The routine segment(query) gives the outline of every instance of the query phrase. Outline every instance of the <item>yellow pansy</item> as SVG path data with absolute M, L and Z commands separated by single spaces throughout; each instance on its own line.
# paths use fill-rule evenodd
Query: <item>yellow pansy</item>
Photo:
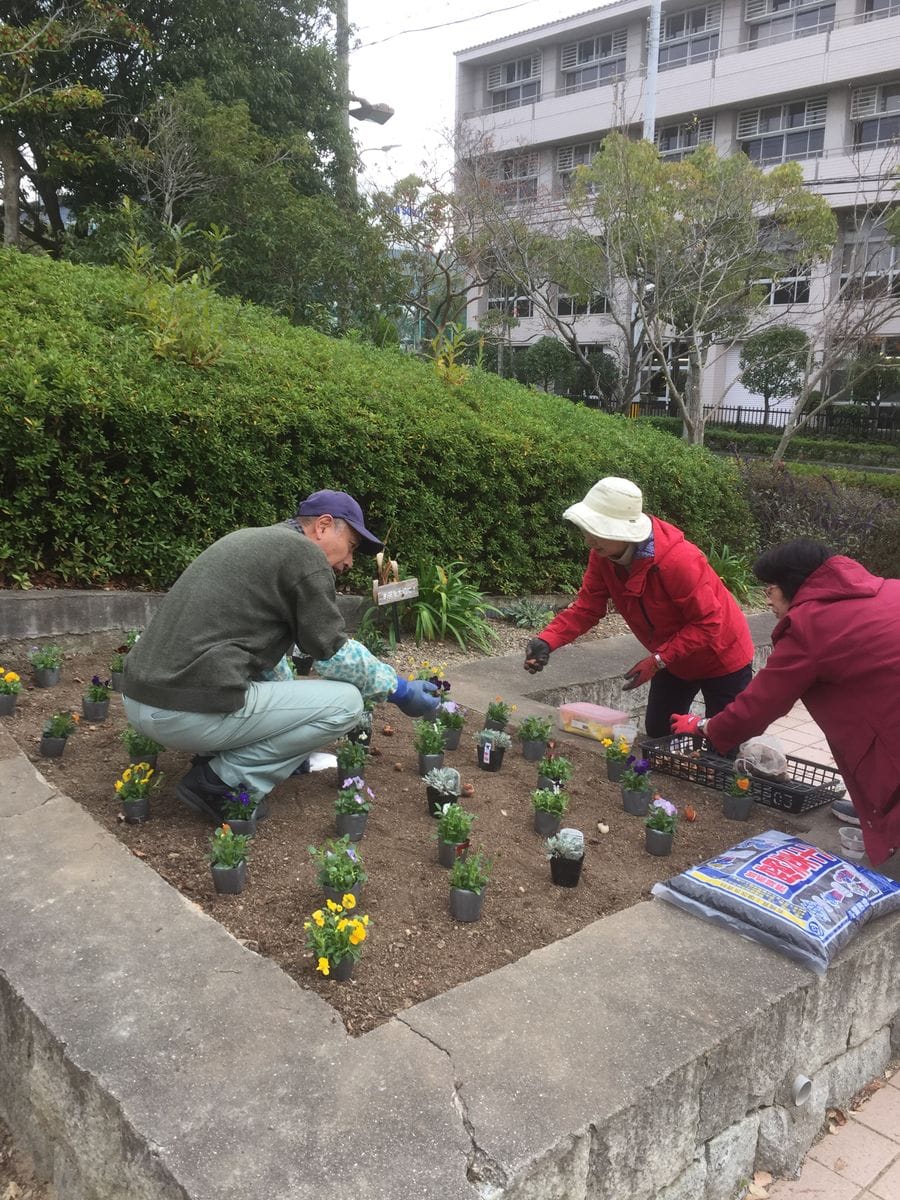
M 116 792 L 121 791 L 124 785 L 122 779 L 116 781 L 115 786 Z
M 303 929 L 307 930 L 311 928 L 311 922 L 306 920 L 303 924 Z
M 366 915 L 362 916 L 361 920 L 363 925 L 367 927 L 369 924 L 369 917 L 366 913 Z
M 612 739 L 607 737 L 601 740 L 601 746 L 608 747 L 612 745 Z
M 330 973 L 330 965 L 327 957 L 322 956 L 318 958 L 317 967 L 317 971 L 321 972 L 324 976 L 328 976 Z
M 359 921 L 353 921 L 354 928 L 349 937 L 350 944 L 354 946 L 364 941 L 367 935 L 366 927 Z
M 125 782 L 129 782 L 132 777 L 132 771 L 130 767 L 123 772 L 122 779 Z
M 328 898 L 327 903 L 327 907 L 332 913 L 336 913 L 342 911 L 341 906 L 337 904 L 332 900 Z
M 356 905 L 356 898 L 353 894 L 348 892 L 342 896 L 342 903 L 344 908 L 351 911 Z
M 312 918 L 318 927 L 323 927 L 325 923 L 324 915 L 321 909 L 316 911 L 312 914 Z
M 338 922 L 336 926 L 337 932 L 342 932 L 350 923 L 347 918 L 341 918 Z
M 5 673 L 3 677 L 5 682 L 9 683 L 18 682 L 20 681 L 20 677 L 15 671 L 10 671 Z

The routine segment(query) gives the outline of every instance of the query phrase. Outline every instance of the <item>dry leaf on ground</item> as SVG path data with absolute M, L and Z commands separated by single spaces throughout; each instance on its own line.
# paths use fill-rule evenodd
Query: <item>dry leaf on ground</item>
M 772 1174 L 766 1171 L 758 1171 L 754 1173 L 753 1179 L 753 1183 L 761 1187 L 768 1187 L 774 1182 Z

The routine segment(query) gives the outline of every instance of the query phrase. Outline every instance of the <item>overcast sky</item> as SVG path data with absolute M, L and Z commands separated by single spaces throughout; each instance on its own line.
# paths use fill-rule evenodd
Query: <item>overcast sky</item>
M 453 124 L 455 87 L 455 52 L 507 34 L 603 6 L 604 0 L 592 5 L 589 0 L 525 0 L 354 0 L 349 0 L 349 16 L 353 28 L 350 62 L 350 91 L 374 103 L 385 102 L 395 109 L 395 115 L 384 125 L 353 121 L 353 130 L 362 149 L 399 143 L 398 148 L 382 153 L 372 148 L 361 157 L 365 180 L 384 187 L 390 180 L 420 170 L 421 161 L 433 162 L 446 142 L 446 133 Z

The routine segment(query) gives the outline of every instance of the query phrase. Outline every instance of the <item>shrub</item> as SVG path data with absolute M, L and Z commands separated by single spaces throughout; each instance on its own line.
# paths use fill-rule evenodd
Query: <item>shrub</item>
M 298 497 L 326 485 L 355 493 L 373 529 L 401 531 L 403 560 L 410 564 L 466 562 L 466 584 L 504 595 L 577 587 L 585 562 L 575 530 L 564 532 L 559 513 L 605 474 L 627 475 L 643 486 L 647 509 L 676 524 L 701 545 L 724 541 L 740 552 L 754 541 L 734 467 L 638 422 L 609 416 L 471 368 L 460 386 L 447 387 L 430 366 L 403 355 L 297 328 L 266 311 L 212 298 L 208 320 L 221 334 L 221 355 L 206 368 L 154 355 L 131 300 L 133 277 L 120 269 L 85 267 L 0 249 L 0 441 L 5 449 L 1 485 L 4 516 L 0 569 L 7 577 L 50 570 L 65 581 L 94 586 L 120 576 L 155 587 L 167 587 L 202 548 L 234 527 L 271 523 L 294 511 Z M 364 564 L 350 580 L 368 591 L 371 573 Z

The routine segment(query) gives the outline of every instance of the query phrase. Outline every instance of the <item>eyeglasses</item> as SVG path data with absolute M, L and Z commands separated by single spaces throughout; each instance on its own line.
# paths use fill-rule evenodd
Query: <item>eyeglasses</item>
M 770 584 L 763 585 L 763 592 L 766 597 L 767 598 L 771 597 L 778 586 L 777 584 Z

